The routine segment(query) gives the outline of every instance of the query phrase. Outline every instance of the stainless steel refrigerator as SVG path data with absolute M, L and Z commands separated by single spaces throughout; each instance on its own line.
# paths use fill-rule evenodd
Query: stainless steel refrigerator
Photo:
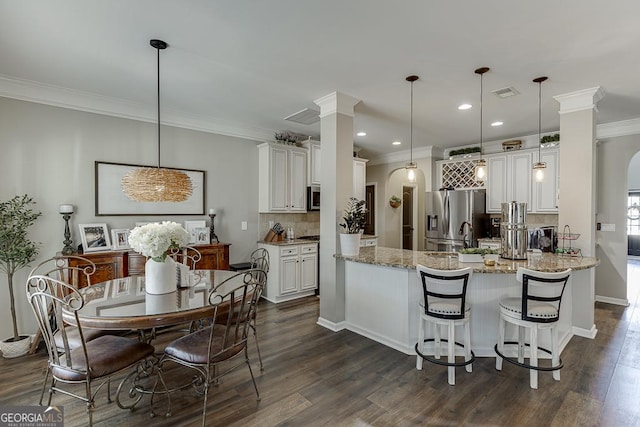
M 455 252 L 467 247 L 478 247 L 477 238 L 486 237 L 489 225 L 489 216 L 485 212 L 486 195 L 484 189 L 480 190 L 443 190 L 426 193 L 425 249 L 429 251 L 442 251 Z

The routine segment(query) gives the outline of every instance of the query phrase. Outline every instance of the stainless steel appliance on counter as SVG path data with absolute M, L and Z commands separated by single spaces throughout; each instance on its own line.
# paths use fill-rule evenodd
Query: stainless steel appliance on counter
M 486 201 L 485 190 L 443 190 L 426 193 L 426 200 L 425 249 L 431 251 L 446 251 L 453 252 L 468 247 L 477 247 L 477 239 L 487 236 L 489 217 L 485 212 L 485 205 Z
M 512 202 L 502 203 L 501 208 L 502 216 L 500 225 L 501 245 L 501 254 L 502 258 L 518 260 L 527 259 L 526 253 L 528 246 L 528 236 L 526 220 L 527 203 L 519 203 L 513 200 Z

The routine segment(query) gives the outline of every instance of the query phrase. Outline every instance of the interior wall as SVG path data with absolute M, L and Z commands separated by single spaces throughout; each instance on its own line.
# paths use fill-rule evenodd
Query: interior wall
M 58 211 L 59 204 L 68 203 L 76 206 L 70 224 L 74 247 L 79 244 L 78 223 L 106 223 L 109 228 L 133 228 L 138 221 L 173 220 L 182 223 L 186 220 L 209 219 L 207 215 L 185 216 L 94 216 L 94 161 L 153 165 L 157 164 L 157 124 L 119 118 L 4 98 L 0 97 L 0 168 L 3 178 L 0 182 L 0 200 L 7 200 L 16 195 L 27 194 L 37 202 L 36 209 L 43 213 L 31 231 L 30 238 L 41 243 L 38 262 L 54 255 L 62 249 L 64 223 Z M 257 183 L 258 155 L 255 142 L 221 135 L 162 126 L 162 166 L 206 170 L 205 214 L 210 206 L 217 209 L 215 229 L 220 241 L 231 243 L 230 262 L 243 262 L 257 245 L 259 225 Z M 33 333 L 36 327 L 24 293 L 24 285 L 29 268 L 25 268 L 14 276 L 20 332 Z M 12 334 L 6 279 L 4 274 L 0 280 L 0 340 Z M 247 221 L 249 230 L 241 231 L 241 221 Z
M 628 190 L 640 190 L 640 152 L 639 154 L 634 155 L 630 162 L 628 170 Z
M 640 135 L 625 136 L 600 140 L 597 146 L 597 197 L 596 218 L 597 222 L 615 225 L 615 232 L 596 231 L 597 240 L 596 255 L 600 260 L 600 264 L 595 270 L 595 290 L 598 297 L 610 298 L 623 301 L 627 301 L 627 255 L 626 214 L 629 162 L 640 149 Z

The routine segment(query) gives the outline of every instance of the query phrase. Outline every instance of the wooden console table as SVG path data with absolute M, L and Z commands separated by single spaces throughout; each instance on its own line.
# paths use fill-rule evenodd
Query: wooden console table
M 76 254 L 93 262 L 96 266 L 96 271 L 91 278 L 92 283 L 97 283 L 124 277 L 136 275 L 144 275 L 144 271 L 146 258 L 138 253 L 128 250 L 121 251 L 110 251 Z M 210 270 L 229 270 L 229 243 L 218 243 L 218 244 L 202 245 L 194 245 L 193 247 L 201 253 L 202 257 L 196 265 L 195 269 Z M 69 265 L 72 267 L 83 267 L 84 265 L 75 258 L 69 258 Z M 82 281 L 78 284 L 79 289 L 88 285 L 86 282 Z

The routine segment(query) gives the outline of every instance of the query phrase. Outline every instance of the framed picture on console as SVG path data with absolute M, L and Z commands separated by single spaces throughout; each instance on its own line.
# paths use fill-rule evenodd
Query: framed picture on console
M 205 215 L 205 170 L 178 169 L 190 178 L 193 190 L 191 196 L 183 202 L 140 202 L 129 199 L 122 190 L 122 178 L 134 169 L 146 167 L 153 168 L 157 166 L 136 165 L 95 161 L 95 216 L 112 216 L 125 215 L 129 216 L 174 215 Z
M 79 224 L 80 234 L 83 250 L 85 253 L 90 252 L 106 251 L 111 250 L 111 243 L 106 223 L 98 223 L 96 224 Z
M 128 242 L 128 238 L 130 231 L 129 229 L 111 229 L 111 236 L 113 244 L 113 250 L 119 250 L 130 249 L 130 246 Z
M 189 243 L 193 244 L 198 243 L 198 229 L 202 228 L 206 228 L 206 222 L 203 220 L 194 220 L 190 221 L 185 221 L 185 229 L 189 235 Z

